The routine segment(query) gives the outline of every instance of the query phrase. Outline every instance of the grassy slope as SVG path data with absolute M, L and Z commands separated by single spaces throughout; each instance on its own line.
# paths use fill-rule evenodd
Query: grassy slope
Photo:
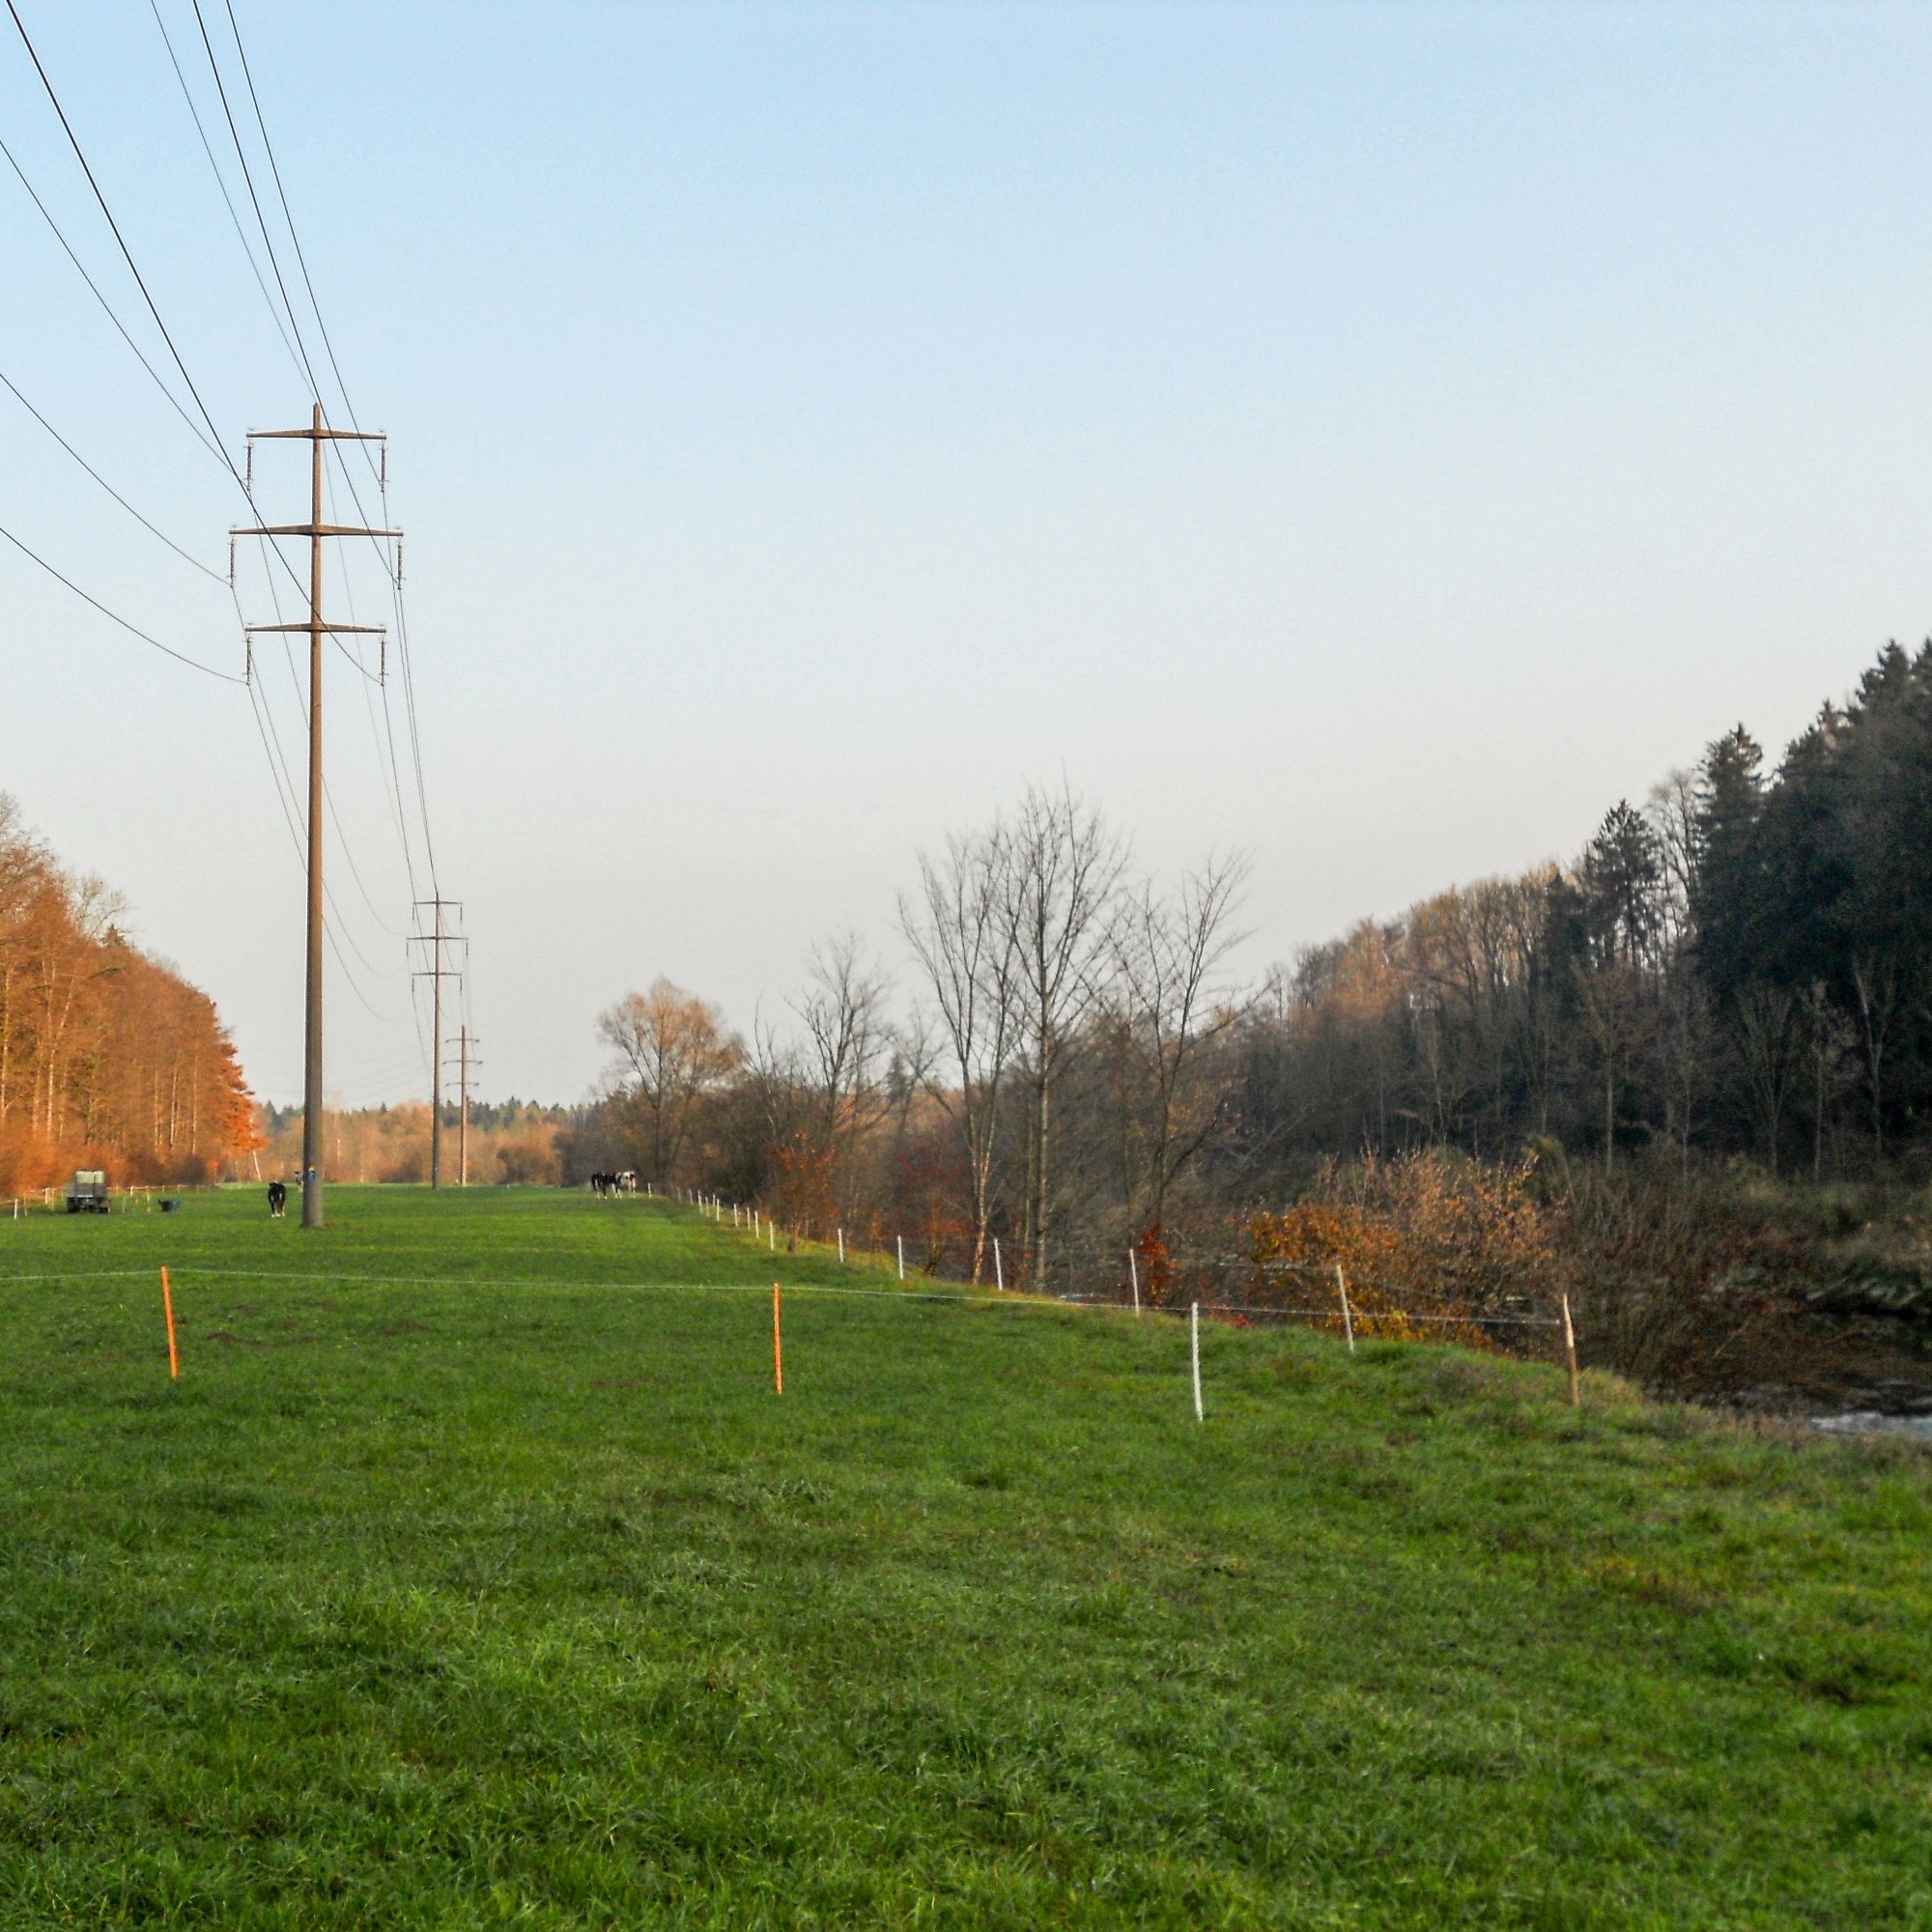
M 263 1219 L 255 1195 L 192 1199 L 184 1215 L 0 1224 L 0 1922 L 435 1926 L 722 1923 L 1598 1925 L 1932 1925 L 1932 1459 L 1909 1450 L 1762 1439 L 1604 1390 L 1578 1419 L 1551 1372 L 1452 1352 L 1215 1329 L 1204 1337 L 1208 1426 L 1193 1423 L 1179 1325 L 1078 1311 L 795 1293 L 786 1306 L 786 1395 L 769 1390 L 769 1296 L 692 1286 L 768 1283 L 772 1265 L 740 1239 L 639 1201 L 337 1189 L 324 1236 Z M 176 1274 L 185 1374 L 168 1388 L 153 1280 L 14 1281 L 35 1269 L 146 1265 L 165 1241 Z M 408 1286 L 266 1278 L 288 1269 L 459 1275 L 512 1286 Z M 854 1279 L 822 1263 L 789 1263 L 786 1283 Z

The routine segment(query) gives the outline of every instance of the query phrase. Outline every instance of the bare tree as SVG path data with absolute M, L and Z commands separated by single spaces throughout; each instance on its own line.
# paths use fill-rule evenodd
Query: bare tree
M 1030 785 L 1006 838 L 1004 923 L 1018 964 L 1024 1047 L 1030 1089 L 1024 1237 L 1034 1281 L 1045 1279 L 1049 1260 L 1052 1094 L 1071 1035 L 1094 997 L 1106 950 L 1113 896 L 1127 856 L 1122 842 L 1103 819 L 1064 785 L 1057 793 Z
M 614 1074 L 620 1094 L 636 1108 L 644 1131 L 648 1173 L 661 1183 L 668 1179 L 681 1152 L 699 1098 L 732 1073 L 744 1061 L 742 1042 L 725 1029 L 719 1009 L 660 976 L 645 994 L 631 993 L 601 1013 L 597 1022 L 597 1035 L 620 1056 Z
M 791 1004 L 806 1033 L 806 1066 L 823 1142 L 836 1155 L 843 1152 L 883 1112 L 876 1080 L 877 1065 L 886 1043 L 884 977 L 867 955 L 859 938 L 849 930 L 812 947 L 807 990 Z
M 1111 950 L 1122 1038 L 1139 1069 L 1148 1098 L 1143 1177 L 1143 1219 L 1152 1228 L 1164 1222 L 1169 1190 L 1208 1139 L 1218 1113 L 1204 1074 L 1209 1044 L 1237 1021 L 1241 1009 L 1217 982 L 1218 969 L 1241 936 L 1231 929 L 1236 903 L 1251 863 L 1236 854 L 1184 874 L 1171 895 L 1162 895 L 1150 879 L 1127 898 L 1112 927 Z
M 920 854 L 921 888 L 917 901 L 900 895 L 899 923 L 930 987 L 944 1039 L 937 1054 L 918 1056 L 926 1066 L 945 1066 L 946 1078 L 927 1074 L 928 1089 L 958 1133 L 965 1166 L 972 1236 L 971 1280 L 980 1281 L 984 1267 L 1002 1086 L 1009 1068 L 1019 1024 L 1020 973 L 1012 928 L 1008 919 L 1009 848 L 1004 829 L 996 823 L 990 831 L 970 837 L 952 836 L 939 859 Z
M 1677 767 L 1650 789 L 1643 814 L 1654 834 L 1661 866 L 1660 889 L 1657 895 L 1662 940 L 1666 952 L 1673 955 L 1690 936 L 1690 910 L 1696 898 L 1699 845 L 1699 797 L 1697 773 Z
M 886 1112 L 887 1100 L 878 1081 L 878 1066 L 887 1042 L 885 980 L 855 935 L 846 931 L 811 948 L 807 988 L 787 1003 L 800 1023 L 801 1037 L 795 1044 L 782 1041 L 760 1020 L 755 1026 L 750 1077 L 766 1122 L 769 1156 L 777 1170 L 785 1212 L 795 1227 L 806 1228 L 836 1215 L 854 1154 Z

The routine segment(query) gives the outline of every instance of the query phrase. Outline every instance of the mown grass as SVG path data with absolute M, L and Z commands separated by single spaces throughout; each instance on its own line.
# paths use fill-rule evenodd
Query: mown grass
M 192 1198 L 183 1214 L 0 1223 L 0 1923 L 293 1926 L 980 1925 L 1588 1926 L 1932 1925 L 1932 1458 L 1908 1448 L 1753 1435 L 1592 1381 L 1578 1416 L 1550 1370 L 1461 1352 L 1215 1328 L 1204 1335 L 1208 1425 L 1193 1421 L 1180 1325 L 1087 1311 L 812 1293 L 882 1278 L 784 1258 L 786 1394 L 770 1390 L 770 1262 L 739 1237 L 657 1204 L 530 1193 L 335 1189 L 324 1234 L 267 1222 L 255 1194 Z M 172 1265 L 185 1372 L 168 1385 L 156 1280 L 79 1274 L 157 1263 Z

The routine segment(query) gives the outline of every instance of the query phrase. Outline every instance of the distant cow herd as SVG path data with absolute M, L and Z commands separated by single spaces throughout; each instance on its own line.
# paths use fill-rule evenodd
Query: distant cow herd
M 639 1187 L 638 1176 L 633 1169 L 614 1173 L 596 1173 L 589 1176 L 588 1184 L 593 1194 L 610 1197 L 635 1194 Z M 266 1188 L 270 1218 L 283 1218 L 288 1199 L 288 1188 L 282 1180 L 273 1180 Z

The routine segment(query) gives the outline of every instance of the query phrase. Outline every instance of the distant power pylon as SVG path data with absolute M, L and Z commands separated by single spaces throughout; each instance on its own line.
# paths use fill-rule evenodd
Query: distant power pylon
M 459 1122 L 459 1187 L 467 1187 L 467 1142 L 471 1074 L 481 1064 L 474 1056 L 474 1049 L 480 1043 L 464 1024 L 459 1030 L 458 1078 L 461 1100 Z
M 443 979 L 457 977 L 460 970 L 445 966 L 443 947 L 453 944 L 467 949 L 468 941 L 461 934 L 444 931 L 443 912 L 452 907 L 461 917 L 462 903 L 440 896 L 414 901 L 418 912 L 427 907 L 433 914 L 432 931 L 415 935 L 416 942 L 429 948 L 430 966 L 415 973 L 414 978 L 431 980 L 433 988 L 432 1059 L 432 1116 L 431 1188 L 440 1189 L 441 1177 L 441 1094 L 443 1042 L 440 1028 Z
M 402 532 L 324 523 L 324 443 L 332 440 L 385 441 L 381 434 L 328 428 L 318 401 L 309 428 L 248 433 L 251 480 L 253 442 L 262 440 L 306 440 L 311 442 L 312 500 L 310 524 L 235 528 L 230 535 L 266 538 L 307 537 L 310 542 L 309 617 L 302 623 L 247 625 L 248 632 L 306 633 L 309 637 L 306 970 L 304 1031 L 304 1109 L 300 1226 L 306 1229 L 323 1226 L 323 959 L 324 924 L 323 829 L 324 824 L 322 641 L 325 636 L 350 633 L 384 634 L 384 627 L 326 622 L 323 615 L 323 540 L 349 537 L 384 539 Z

